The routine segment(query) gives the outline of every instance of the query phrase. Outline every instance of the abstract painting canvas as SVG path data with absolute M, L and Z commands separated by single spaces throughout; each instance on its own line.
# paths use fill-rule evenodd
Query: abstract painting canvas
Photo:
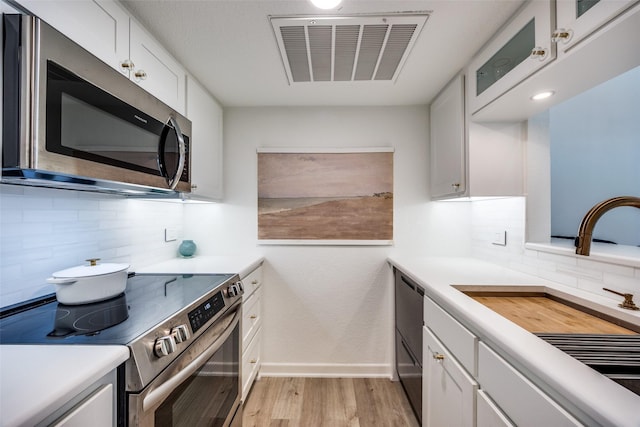
M 325 242 L 329 244 L 339 242 L 345 244 L 390 244 L 393 238 L 393 153 L 391 149 L 367 149 L 369 150 L 330 152 L 275 152 L 267 150 L 258 152 L 258 240 Z

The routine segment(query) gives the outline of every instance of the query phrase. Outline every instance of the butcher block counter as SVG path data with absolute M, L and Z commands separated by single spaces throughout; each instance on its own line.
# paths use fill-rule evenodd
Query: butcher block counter
M 503 307 L 491 308 L 461 291 L 472 289 L 483 291 L 499 289 L 520 291 L 527 288 L 537 292 L 544 291 L 559 297 L 563 300 L 601 311 L 634 327 L 640 326 L 640 315 L 638 311 L 625 310 L 617 306 L 620 300 L 605 297 L 563 285 L 472 258 L 430 258 L 403 256 L 390 256 L 388 263 L 419 284 L 425 291 L 425 297 L 434 302 L 475 336 L 482 347 L 487 348 L 516 368 L 530 382 L 553 399 L 581 425 L 626 426 L 640 427 L 640 397 L 543 340 L 527 329 L 527 324 L 518 325 L 517 318 L 528 309 L 516 310 L 515 317 L 510 320 L 508 310 L 502 315 L 498 313 Z M 614 333 L 637 333 L 624 327 Z M 523 401 L 516 404 L 527 407 L 528 403 Z M 484 387 L 479 379 L 479 391 Z M 562 321 L 571 324 L 566 317 Z

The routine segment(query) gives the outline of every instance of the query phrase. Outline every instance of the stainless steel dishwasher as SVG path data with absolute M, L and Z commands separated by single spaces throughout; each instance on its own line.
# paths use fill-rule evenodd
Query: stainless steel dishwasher
M 398 270 L 394 268 L 395 284 L 395 329 L 396 370 L 401 383 L 407 395 L 416 416 L 421 424 L 422 417 L 422 341 L 424 289 Z

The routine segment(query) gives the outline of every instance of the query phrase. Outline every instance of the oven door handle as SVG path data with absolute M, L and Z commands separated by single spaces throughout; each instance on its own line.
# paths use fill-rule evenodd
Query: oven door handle
M 194 373 L 214 354 L 219 350 L 227 339 L 233 332 L 234 329 L 240 320 L 241 314 L 241 310 L 236 310 L 234 317 L 229 325 L 216 341 L 190 363 L 166 381 L 150 392 L 144 397 L 142 404 L 143 411 L 146 412 L 166 399 L 177 387 Z

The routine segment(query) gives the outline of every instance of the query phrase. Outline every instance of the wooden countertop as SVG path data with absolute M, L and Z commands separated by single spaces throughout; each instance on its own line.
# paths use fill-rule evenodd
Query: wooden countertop
M 596 334 L 636 334 L 636 332 L 562 303 L 545 296 L 472 296 L 472 298 L 530 332 L 537 333 L 573 333 Z

